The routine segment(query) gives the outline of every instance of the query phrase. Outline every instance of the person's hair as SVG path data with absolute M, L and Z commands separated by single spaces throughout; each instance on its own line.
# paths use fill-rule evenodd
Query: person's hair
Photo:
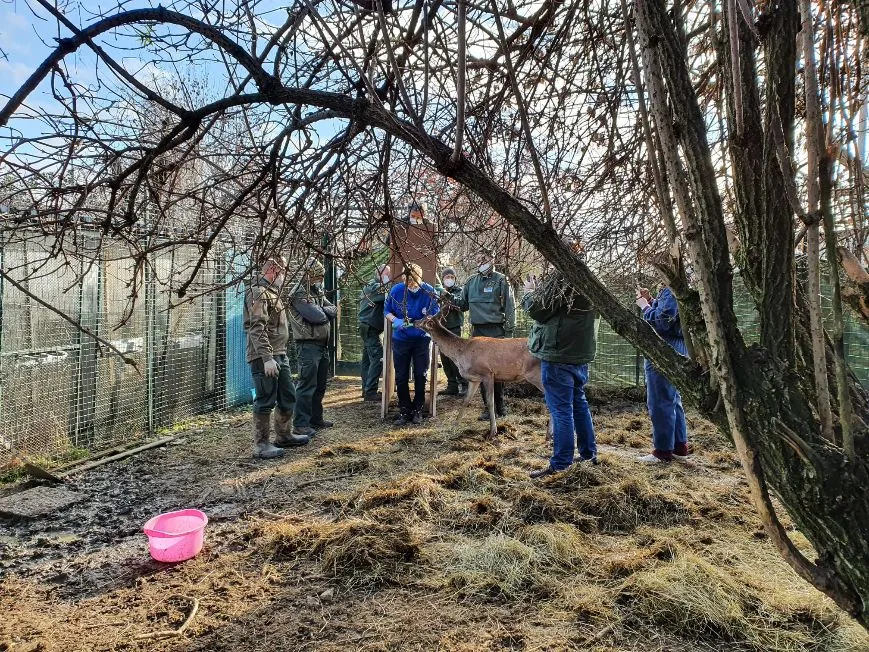
M 422 283 L 422 269 L 418 264 L 410 263 L 405 266 L 403 273 L 406 279 L 412 278 L 418 283 Z

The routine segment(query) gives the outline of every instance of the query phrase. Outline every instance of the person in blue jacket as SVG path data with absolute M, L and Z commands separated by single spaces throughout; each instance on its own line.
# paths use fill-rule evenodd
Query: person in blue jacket
M 653 452 L 638 459 L 642 462 L 652 464 L 677 460 L 683 460 L 688 456 L 687 431 L 685 416 L 680 394 L 670 381 L 645 360 L 645 375 L 647 391 L 647 405 L 652 425 Z M 647 288 L 637 288 L 637 305 L 643 310 L 643 317 L 666 343 L 682 355 L 687 355 L 686 345 L 681 328 L 677 301 L 670 288 L 664 286 L 653 300 Z
M 439 312 L 437 293 L 431 285 L 422 282 L 422 270 L 417 264 L 407 264 L 403 276 L 405 281 L 395 285 L 390 291 L 384 305 L 384 317 L 391 323 L 396 387 L 398 395 L 400 414 L 394 423 L 400 426 L 410 423 L 421 424 L 430 358 L 430 334 L 412 325 L 414 321 Z M 414 371 L 415 396 L 411 402 L 409 383 L 411 361 Z

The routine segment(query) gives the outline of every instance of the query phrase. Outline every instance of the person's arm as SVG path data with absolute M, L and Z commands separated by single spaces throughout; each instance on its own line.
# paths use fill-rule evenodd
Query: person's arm
M 674 325 L 678 320 L 678 305 L 674 296 L 669 288 L 664 288 L 652 302 L 650 306 L 646 307 L 643 311 L 643 319 L 649 323 L 658 333 L 667 333 L 671 331 Z
M 313 325 L 322 325 L 328 322 L 329 319 L 323 309 L 316 305 L 311 303 L 305 298 L 300 296 L 294 298 L 292 304 L 293 309 L 303 321 Z
M 469 286 L 470 278 L 463 287 L 461 296 L 456 306 L 463 312 L 468 311 L 469 309 Z
M 538 323 L 545 323 L 557 313 L 558 309 L 557 301 L 547 306 L 545 305 L 539 292 L 533 292 L 525 295 L 523 299 L 523 306 L 531 318 Z
M 513 331 L 515 330 L 516 314 L 515 300 L 512 286 L 506 276 L 505 276 L 503 280 L 506 291 L 506 295 L 504 298 L 505 331 L 512 336 Z
M 328 320 L 334 320 L 337 316 L 338 309 L 336 305 L 331 303 L 324 295 L 323 299 L 322 310 L 326 316 Z
M 269 315 L 268 310 L 268 305 L 263 288 L 254 286 L 248 293 L 246 298 L 247 316 L 244 326 L 253 349 L 260 358 L 266 363 L 273 360 L 273 350 L 268 337 L 267 327 Z

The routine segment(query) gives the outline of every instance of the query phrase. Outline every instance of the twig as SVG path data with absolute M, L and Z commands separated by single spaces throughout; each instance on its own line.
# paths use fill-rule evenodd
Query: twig
M 7 273 L 0 269 L 0 276 L 7 281 L 18 290 L 42 306 L 46 308 L 77 328 L 81 332 L 118 354 L 125 363 L 131 365 L 137 372 L 141 373 L 135 361 L 127 356 L 109 342 L 99 336 L 83 325 L 53 306 L 32 293 L 21 284 L 16 281 Z
M 134 636 L 135 640 L 157 639 L 178 636 L 182 635 L 189 626 L 198 611 L 199 605 L 199 601 L 196 597 L 182 596 L 175 596 L 191 601 L 192 605 L 188 616 L 178 629 L 174 630 L 162 630 L 150 633 Z
M 605 627 L 589 638 L 584 641 L 584 645 L 589 645 L 595 643 L 601 639 L 609 633 L 615 628 L 616 623 L 612 623 Z
M 358 474 L 352 473 L 354 474 L 347 474 L 317 478 L 303 482 L 298 484 L 295 488 L 298 489 L 318 483 L 354 477 L 354 476 Z

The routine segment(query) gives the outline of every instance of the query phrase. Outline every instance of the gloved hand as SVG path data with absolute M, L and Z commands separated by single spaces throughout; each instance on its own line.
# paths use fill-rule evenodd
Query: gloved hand
M 274 360 L 270 360 L 264 363 L 264 374 L 268 377 L 277 377 L 279 374 L 278 363 Z
M 406 323 L 403 319 L 396 318 L 396 319 L 392 321 L 392 326 L 395 331 L 402 330 L 408 327 Z

